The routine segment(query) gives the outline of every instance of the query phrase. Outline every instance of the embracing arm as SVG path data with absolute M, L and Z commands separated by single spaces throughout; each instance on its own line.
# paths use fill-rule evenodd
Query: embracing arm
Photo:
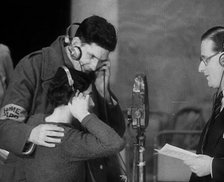
M 21 154 L 24 152 L 24 148 L 30 133 L 33 128 L 32 126 L 29 126 L 23 123 L 14 121 L 15 120 L 6 119 L 8 120 L 0 120 L 0 148 L 7 150 L 14 153 Z
M 28 114 L 28 110 L 31 106 L 32 98 L 33 93 L 34 95 L 34 85 L 36 82 L 36 77 L 31 62 L 26 58 L 20 61 L 14 70 L 13 77 L 6 92 L 5 97 L 3 103 L 3 107 L 1 108 L 0 119 L 0 147 L 15 153 L 22 153 L 26 142 L 33 127 L 29 126 L 25 124 Z
M 100 120 L 99 120 L 97 116 L 93 114 L 89 114 L 83 119 L 82 124 L 87 130 L 87 132 L 75 130 L 68 136 L 67 136 L 65 140 L 62 144 L 63 145 L 66 152 L 69 156 L 69 158 L 71 158 L 74 160 L 84 160 L 93 158 L 102 157 L 117 153 L 118 152 L 123 149 L 125 143 L 123 139 L 110 127 Z
M 4 99 L 3 106 L 0 113 L 0 148 L 7 150 L 16 154 L 27 154 L 30 148 L 31 142 L 38 144 L 38 136 L 31 134 L 34 137 L 30 138 L 30 134 L 37 130 L 36 134 L 42 127 L 38 127 L 30 126 L 26 124 L 29 117 L 36 107 L 35 96 L 40 89 L 39 89 L 41 81 L 40 79 L 41 69 L 41 60 L 42 62 L 41 54 L 38 54 L 34 56 L 28 56 L 19 62 L 14 71 L 13 76 L 8 88 Z M 35 136 L 37 139 L 35 141 Z

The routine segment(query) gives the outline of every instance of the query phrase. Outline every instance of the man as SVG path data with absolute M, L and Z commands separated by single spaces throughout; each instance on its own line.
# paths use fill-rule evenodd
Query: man
M 200 181 L 207 182 L 214 182 L 223 181 L 224 177 L 224 111 L 223 109 L 224 105 L 223 95 L 224 85 L 224 81 L 223 77 L 224 71 L 224 27 L 214 27 L 205 32 L 202 36 L 201 41 L 201 61 L 199 65 L 199 72 L 204 74 L 208 82 L 208 86 L 217 89 L 213 106 L 213 111 L 211 116 L 209 120 L 203 130 L 199 143 L 197 151 L 198 156 L 192 159 L 186 159 L 185 162 L 190 168 L 193 173 L 191 177 L 190 182 L 196 182 Z
M 94 113 L 102 120 L 108 123 L 121 137 L 125 130 L 125 125 L 123 116 L 117 100 L 110 91 L 109 81 L 110 73 L 110 68 L 109 53 L 115 49 L 117 41 L 116 32 L 113 26 L 104 19 L 98 16 L 92 16 L 85 19 L 79 26 L 74 37 L 64 36 L 60 36 L 51 46 L 30 54 L 21 60 L 15 68 L 14 77 L 8 88 L 3 104 L 0 115 L 0 148 L 10 151 L 9 156 L 3 169 L 3 175 L 4 182 L 10 181 L 23 180 L 23 169 L 16 166 L 16 161 L 20 159 L 14 155 L 28 155 L 32 153 L 34 144 L 49 147 L 55 147 L 55 143 L 60 143 L 63 136 L 63 128 L 54 125 L 46 124 L 41 124 L 35 127 L 32 127 L 26 124 L 30 117 L 38 113 L 47 113 L 52 109 L 47 101 L 47 91 L 51 80 L 59 67 L 63 65 L 72 66 L 77 70 L 89 74 L 94 73 L 95 79 L 93 86 L 93 99 L 95 104 Z M 105 158 L 89 161 L 90 165 L 92 181 L 107 181 L 107 168 L 109 160 Z

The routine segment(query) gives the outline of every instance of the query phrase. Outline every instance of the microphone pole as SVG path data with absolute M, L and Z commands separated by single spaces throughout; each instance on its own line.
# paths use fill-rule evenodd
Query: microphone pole
M 134 153 L 132 182 L 145 182 L 146 180 L 146 164 L 144 155 L 145 149 L 145 140 L 146 138 L 144 133 L 146 128 L 148 124 L 149 114 L 149 113 L 148 90 L 146 76 L 143 74 L 139 74 L 135 76 L 132 94 L 132 107 L 128 109 L 128 122 L 131 123 L 133 129 L 136 129 L 137 133 L 136 139 L 136 143 L 134 145 Z M 136 175 L 137 172 L 137 177 Z

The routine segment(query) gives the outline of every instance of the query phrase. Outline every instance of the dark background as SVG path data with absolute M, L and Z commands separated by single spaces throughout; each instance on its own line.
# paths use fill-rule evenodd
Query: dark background
M 39 0 L 37 1 L 10 1 L 1 3 L 0 14 L 1 18 L 0 25 L 0 42 L 8 46 L 11 51 L 12 58 L 15 66 L 21 58 L 30 53 L 48 45 L 55 40 L 57 36 L 65 33 L 65 29 L 70 23 L 70 0 L 64 1 L 56 0 L 52 1 L 44 0 Z

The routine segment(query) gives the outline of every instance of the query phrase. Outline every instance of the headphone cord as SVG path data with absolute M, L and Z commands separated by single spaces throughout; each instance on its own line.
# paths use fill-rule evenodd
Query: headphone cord
M 104 104 L 105 118 L 107 124 L 109 124 L 108 115 L 107 109 L 106 98 L 106 82 L 105 69 L 104 72 L 104 80 L 103 78 L 104 82 Z M 127 173 L 125 167 L 126 169 L 126 165 L 122 157 L 121 156 L 120 151 L 118 154 L 118 158 L 119 158 L 122 164 L 123 165 L 119 164 L 119 167 L 126 177 L 127 179 L 126 181 L 128 181 L 128 179 Z M 122 167 L 124 166 L 125 168 Z
M 103 92 L 104 96 L 104 104 L 105 118 L 107 125 L 109 121 L 108 120 L 107 106 L 106 99 L 106 82 L 105 69 L 103 72 L 103 80 L 104 84 L 103 82 L 104 86 L 103 89 L 104 87 L 104 92 L 103 90 L 104 94 Z
M 215 101 L 220 91 L 222 91 L 221 86 L 222 88 L 222 83 L 224 75 L 224 70 L 223 70 L 220 81 L 219 86 L 217 89 L 217 91 L 215 93 L 213 101 L 213 105 L 214 105 L 214 101 Z
M 222 75 L 220 80 L 219 86 L 216 92 L 216 98 L 219 93 L 220 89 L 222 85 L 223 77 L 224 77 L 224 68 L 223 69 Z M 223 53 L 219 56 L 219 63 L 220 63 L 220 65 L 223 67 L 223 64 L 221 63 L 221 57 L 222 57 Z M 224 48 L 223 48 L 224 49 Z M 223 51 L 222 52 L 223 52 Z

